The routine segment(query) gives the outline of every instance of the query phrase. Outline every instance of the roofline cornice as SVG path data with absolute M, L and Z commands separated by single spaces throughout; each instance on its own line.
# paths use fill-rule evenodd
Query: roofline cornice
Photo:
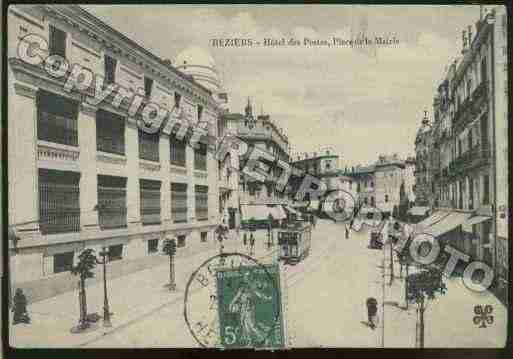
M 98 18 L 77 5 L 68 4 L 66 5 L 39 5 L 41 9 L 50 15 L 60 18 L 75 28 L 91 37 L 116 53 L 119 53 L 146 70 L 160 77 L 193 97 L 199 98 L 204 97 L 209 105 L 214 107 L 218 106 L 212 96 L 212 92 L 200 84 L 191 79 L 171 65 L 165 64 L 164 60 L 102 21 Z M 195 94 L 196 91 L 202 95 Z

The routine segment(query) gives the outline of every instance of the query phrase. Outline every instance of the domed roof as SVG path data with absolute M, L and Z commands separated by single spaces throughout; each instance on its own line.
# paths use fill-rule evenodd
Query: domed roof
M 208 67 L 215 69 L 215 62 L 211 55 L 207 51 L 202 48 L 198 46 L 190 46 L 178 54 L 176 58 L 174 63 L 175 67 L 180 68 L 189 65 L 203 66 Z
M 174 62 L 174 66 L 180 71 L 193 77 L 193 79 L 215 93 L 219 92 L 220 88 L 220 80 L 215 66 L 215 62 L 211 55 L 207 51 L 200 47 L 196 46 L 190 46 L 177 55 Z

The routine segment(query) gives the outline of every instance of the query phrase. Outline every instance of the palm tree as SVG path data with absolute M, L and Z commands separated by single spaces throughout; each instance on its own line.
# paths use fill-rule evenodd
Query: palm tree
M 97 263 L 95 254 L 94 253 L 94 249 L 84 249 L 78 257 L 78 261 L 77 265 L 72 268 L 71 273 L 79 276 L 79 298 L 80 310 L 79 329 L 86 329 L 89 325 L 87 318 L 87 305 L 86 298 L 85 283 L 86 279 L 94 277 L 93 269 L 95 268 Z
M 163 252 L 167 255 L 169 256 L 170 266 L 170 281 L 167 285 L 172 292 L 176 289 L 175 277 L 174 264 L 174 256 L 176 252 L 176 244 L 174 239 L 165 239 L 163 245 Z

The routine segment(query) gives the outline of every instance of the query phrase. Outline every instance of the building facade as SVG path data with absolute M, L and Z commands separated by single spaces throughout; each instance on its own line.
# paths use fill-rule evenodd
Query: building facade
M 416 172 L 417 186 L 425 180 L 430 191 L 426 191 L 427 201 L 433 207 L 467 214 L 471 218 L 461 223 L 461 231 L 453 236 L 452 244 L 475 260 L 483 261 L 495 270 L 497 282 L 492 288 L 501 300 L 506 301 L 508 264 L 507 259 L 508 238 L 507 225 L 509 216 L 507 202 L 508 195 L 507 120 L 507 60 L 506 53 L 507 20 L 505 7 L 497 7 L 487 13 L 483 13 L 475 25 L 462 32 L 462 55 L 449 65 L 435 95 L 433 105 L 434 121 L 431 131 L 425 132 L 426 148 L 418 146 L 417 156 L 426 149 L 433 175 L 426 179 L 423 172 Z M 418 191 L 417 198 L 422 194 Z
M 197 245 L 214 238 L 213 229 L 219 222 L 218 163 L 204 144 L 194 149 L 184 141 L 162 132 L 151 134 L 141 131 L 136 123 L 137 115 L 129 115 L 126 101 L 103 101 L 93 106 L 91 89 L 65 91 L 63 79 L 55 77 L 41 65 L 29 64 L 18 57 L 18 46 L 28 34 L 35 34 L 47 42 L 48 49 L 38 49 L 45 55 L 58 55 L 103 77 L 107 84 L 115 84 L 143 97 L 143 103 L 154 102 L 193 127 L 195 123 L 206 122 L 209 136 L 217 136 L 219 107 L 210 90 L 171 66 L 170 61 L 161 59 L 79 7 L 72 5 L 21 5 L 8 7 L 9 36 L 8 40 L 9 192 L 9 225 L 15 230 L 18 240 L 10 242 L 11 266 L 16 283 L 31 281 L 69 271 L 76 262 L 77 255 L 85 248 L 109 249 L 109 260 L 136 258 L 159 252 L 164 238 L 177 238 L 178 247 Z

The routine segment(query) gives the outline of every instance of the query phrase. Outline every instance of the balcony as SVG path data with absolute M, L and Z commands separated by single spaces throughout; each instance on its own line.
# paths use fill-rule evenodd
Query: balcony
M 449 167 L 450 172 L 457 176 L 462 174 L 467 171 L 472 169 L 490 164 L 490 150 L 488 146 L 484 146 L 477 144 L 472 148 L 461 155 L 452 162 Z
M 453 125 L 453 127 L 457 133 L 458 132 L 475 119 L 482 112 L 487 110 L 488 102 L 488 81 L 484 81 L 479 84 L 471 95 L 460 105 L 458 110 L 455 115 Z

